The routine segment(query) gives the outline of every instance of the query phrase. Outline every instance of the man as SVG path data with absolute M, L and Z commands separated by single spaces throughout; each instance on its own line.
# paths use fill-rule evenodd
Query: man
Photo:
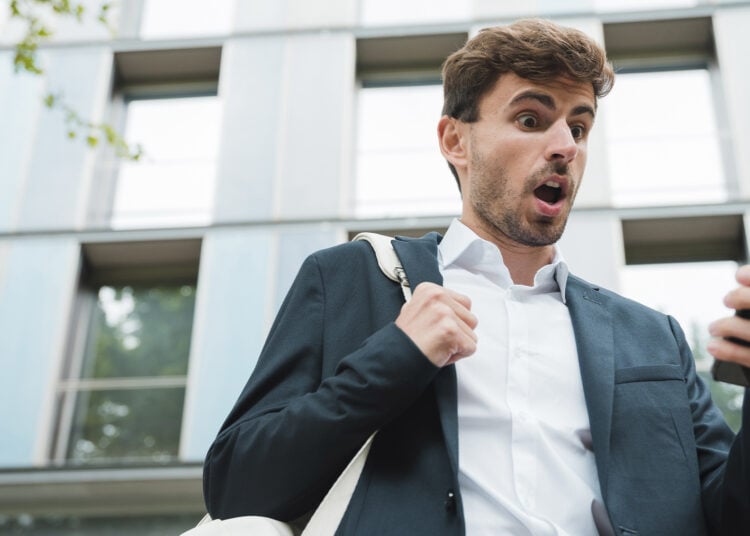
M 692 356 L 679 326 L 672 319 L 569 275 L 555 244 L 560 237 L 583 176 L 589 132 L 593 126 L 599 98 L 609 91 L 614 77 L 601 49 L 582 33 L 535 19 L 480 32 L 447 60 L 443 71 L 446 106 L 438 127 L 439 143 L 462 191 L 462 213 L 442 239 L 433 232 L 420 239 L 393 241 L 415 294 L 405 306 L 398 285 L 383 276 L 367 243 L 351 243 L 313 254 L 306 260 L 278 315 L 253 374 L 207 456 L 203 483 L 209 513 L 220 518 L 254 514 L 292 521 L 314 509 L 339 473 L 370 434 L 379 430 L 337 535 L 589 535 L 668 535 L 747 534 L 750 529 L 750 453 L 741 434 L 735 441 L 695 371 Z M 720 339 L 729 335 L 750 338 L 750 328 L 741 319 L 727 318 L 712 325 L 716 357 L 749 363 L 750 351 Z M 726 299 L 731 308 L 750 308 L 750 289 L 742 286 Z M 740 272 L 740 283 L 750 284 L 750 272 Z

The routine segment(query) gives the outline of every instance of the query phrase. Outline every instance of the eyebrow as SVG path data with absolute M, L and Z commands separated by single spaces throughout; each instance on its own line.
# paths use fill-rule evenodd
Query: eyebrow
M 553 111 L 556 110 L 556 105 L 552 97 L 544 93 L 542 93 L 532 90 L 528 90 L 519 94 L 510 101 L 509 105 L 512 106 L 524 101 L 529 100 L 537 101 L 545 107 Z M 580 105 L 573 109 L 572 116 L 588 114 L 593 118 L 595 118 L 595 109 L 588 105 Z

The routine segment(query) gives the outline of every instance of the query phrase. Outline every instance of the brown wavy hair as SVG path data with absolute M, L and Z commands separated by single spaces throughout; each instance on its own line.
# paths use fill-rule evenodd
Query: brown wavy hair
M 522 78 L 543 83 L 559 77 L 566 77 L 578 82 L 590 82 L 597 100 L 609 93 L 614 83 L 614 73 L 603 48 L 591 38 L 579 30 L 561 26 L 543 19 L 522 19 L 510 25 L 483 29 L 460 49 L 449 56 L 443 64 L 442 73 L 444 97 L 443 114 L 469 123 L 479 120 L 479 101 L 491 89 L 502 74 L 512 72 Z M 457 171 L 449 162 L 452 172 L 458 181 Z

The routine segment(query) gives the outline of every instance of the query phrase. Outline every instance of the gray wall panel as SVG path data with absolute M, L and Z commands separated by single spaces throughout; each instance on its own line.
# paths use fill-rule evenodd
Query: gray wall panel
M 19 206 L 32 158 L 39 155 L 34 153 L 34 137 L 40 114 L 43 112 L 42 93 L 44 85 L 44 77 L 25 74 L 14 74 L 11 52 L 1 52 L 0 57 L 0 120 L 0 190 L 0 231 L 8 231 L 14 229 L 17 222 Z
M 63 111 L 53 110 L 40 115 L 34 143 L 35 153 L 30 166 L 22 200 L 19 227 L 26 229 L 70 229 L 76 227 L 83 219 L 94 154 L 82 140 L 67 140 Z M 111 55 L 106 49 L 86 48 L 80 49 L 62 50 L 48 53 L 45 62 L 47 66 L 47 91 L 63 94 L 65 100 L 84 120 L 100 122 L 110 75 Z
M 272 231 L 236 230 L 216 230 L 209 233 L 203 242 L 193 334 L 188 390 L 184 416 L 181 457 L 189 461 L 202 460 L 208 447 L 238 396 L 255 365 L 265 337 L 267 312 L 270 293 L 268 285 L 273 279 L 271 275 L 271 261 L 274 241 Z
M 577 212 L 573 211 L 570 217 L 563 237 L 560 242 L 561 251 L 572 273 L 593 283 L 615 291 L 619 290 L 619 270 L 625 264 L 622 231 L 619 219 L 614 213 L 597 213 Z
M 2 259 L 4 266 L 0 274 L 0 359 L 0 391 L 2 398 L 0 405 L 0 420 L 3 424 L 3 439 L 0 451 L 0 467 L 27 467 L 40 463 L 46 447 L 45 439 L 52 430 L 50 414 L 54 395 L 54 386 L 65 346 L 65 337 L 70 320 L 71 305 L 77 280 L 79 252 L 78 243 L 69 239 L 43 238 L 7 241 L 0 246 L 6 252 Z
M 220 92 L 224 102 L 224 112 L 218 170 L 214 219 L 219 222 L 269 219 L 272 215 L 274 181 L 277 171 L 277 141 L 282 102 L 282 63 L 284 44 L 281 38 L 234 40 L 225 46 L 223 53 Z
M 333 217 L 341 211 L 341 192 L 350 171 L 348 163 L 352 152 L 352 105 L 354 89 L 355 43 L 353 36 L 344 34 L 320 34 L 311 36 L 290 37 L 287 43 L 285 90 L 285 112 L 282 120 L 281 153 L 281 172 L 277 179 L 276 217 L 283 218 Z

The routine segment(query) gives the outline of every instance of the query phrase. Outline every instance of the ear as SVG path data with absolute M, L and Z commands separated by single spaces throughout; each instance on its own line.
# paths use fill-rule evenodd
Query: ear
M 465 169 L 467 165 L 468 157 L 467 145 L 468 141 L 468 129 L 466 124 L 457 119 L 444 115 L 441 118 L 438 124 L 438 134 L 440 149 L 443 156 L 450 163 L 458 170 Z

